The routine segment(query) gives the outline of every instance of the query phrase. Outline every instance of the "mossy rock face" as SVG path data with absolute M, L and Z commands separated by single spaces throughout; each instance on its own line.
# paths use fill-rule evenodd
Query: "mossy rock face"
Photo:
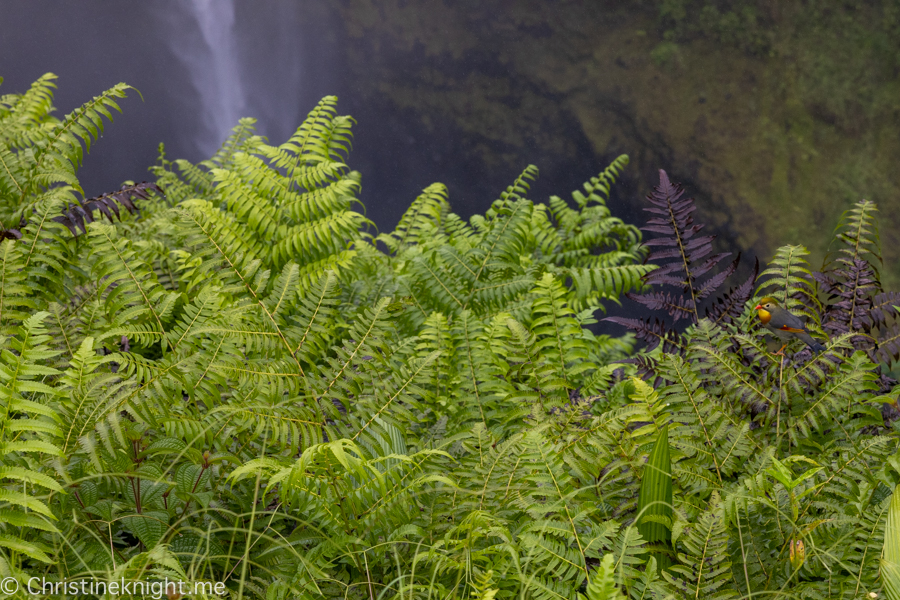
M 517 3 L 507 11 L 471 3 L 408 2 L 392 6 L 361 0 L 344 4 L 343 17 L 350 35 L 360 40 L 348 54 L 350 66 L 364 86 L 429 119 L 451 120 L 489 164 L 507 161 L 528 145 L 552 148 L 561 161 L 576 151 L 561 125 L 576 123 L 599 159 L 625 152 L 633 158 L 632 174 L 640 182 L 634 204 L 653 186 L 655 170 L 662 167 L 689 186 L 711 227 L 740 249 L 753 251 L 765 259 L 781 244 L 804 244 L 813 251 L 813 265 L 824 258 L 842 212 L 863 197 L 879 203 L 887 285 L 900 281 L 900 216 L 900 82 L 900 11 L 887 4 L 863 9 L 840 7 L 831 12 L 802 6 L 787 8 L 771 2 L 744 2 L 724 13 L 708 2 L 648 3 L 630 10 L 584 4 Z

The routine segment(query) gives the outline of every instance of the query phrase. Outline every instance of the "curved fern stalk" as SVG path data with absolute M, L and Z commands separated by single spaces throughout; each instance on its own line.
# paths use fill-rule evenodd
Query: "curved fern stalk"
M 622 154 L 615 159 L 597 176 L 592 178 L 583 185 L 588 195 L 584 196 L 578 191 L 573 192 L 573 197 L 580 208 L 584 208 L 592 202 L 600 204 L 604 203 L 609 197 L 609 193 L 612 185 L 621 174 L 630 161 L 628 155 Z
M 308 190 L 320 186 L 330 178 L 336 176 L 346 167 L 340 160 L 341 154 L 347 151 L 350 137 L 351 118 L 337 116 L 337 96 L 327 96 L 321 100 L 287 142 L 277 147 L 262 146 L 261 151 L 275 167 L 285 170 L 287 177 L 300 187 Z
M 223 299 L 212 286 L 203 287 L 190 304 L 184 306 L 177 322 L 172 325 L 166 333 L 167 345 L 173 351 L 178 351 L 184 346 L 190 345 L 196 350 L 216 334 L 220 334 L 224 331 L 221 324 L 212 322 L 217 313 L 222 310 Z
M 334 213 L 312 222 L 300 224 L 285 230 L 278 240 L 274 243 L 272 262 L 273 266 L 280 266 L 289 256 L 302 263 L 314 263 L 340 254 L 359 239 L 360 228 L 369 221 L 359 213 L 349 210 Z
M 265 191 L 256 187 L 257 180 L 266 177 L 274 177 L 275 173 L 267 173 L 268 168 L 262 161 L 239 153 L 235 158 L 236 169 L 226 169 L 216 168 L 211 171 L 216 196 L 223 201 L 226 209 L 236 220 L 248 229 L 243 235 L 255 238 L 248 243 L 262 251 L 263 240 L 274 241 L 283 238 L 286 225 L 281 221 L 277 210 L 269 198 L 264 196 Z
M 459 252 L 453 248 L 441 248 L 437 250 L 426 248 L 411 257 L 407 271 L 408 282 L 405 288 L 418 304 L 448 315 L 460 314 L 464 309 L 464 295 L 472 285 L 474 273 Z
M 419 339 L 415 349 L 417 354 L 424 356 L 436 352 L 438 357 L 429 365 L 432 371 L 428 377 L 427 394 L 424 399 L 426 405 L 432 406 L 436 415 L 445 412 L 455 412 L 449 401 L 455 394 L 455 389 L 459 385 L 453 347 L 447 318 L 439 313 L 434 313 L 427 318 L 419 335 Z
M 216 216 L 207 210 L 208 215 L 225 236 L 222 241 L 261 261 L 266 268 L 279 269 L 291 261 L 304 265 L 301 279 L 305 290 L 327 270 L 342 271 L 349 266 L 356 253 L 351 247 L 362 239 L 360 229 L 368 222 L 363 215 L 350 210 L 359 182 L 352 174 L 312 185 L 309 192 L 301 194 L 294 190 L 292 181 L 257 156 L 239 152 L 232 157 L 231 168 L 212 168 L 214 195 L 225 203 L 224 215 Z M 190 209 L 202 206 L 199 200 L 181 204 Z
M 813 273 L 814 278 L 823 286 L 825 293 L 835 296 L 830 302 L 826 313 L 827 329 L 843 334 L 851 329 L 863 332 L 872 329 L 870 313 L 873 307 L 873 297 L 882 291 L 877 268 L 881 263 L 880 246 L 875 215 L 877 209 L 873 203 L 864 200 L 857 203 L 853 209 L 845 212 L 839 225 L 837 239 L 843 242 L 835 267 L 827 265 L 823 269 L 824 273 Z M 865 339 L 858 339 L 856 345 L 867 345 Z
M 64 229 L 55 223 L 54 216 L 58 214 L 63 202 L 55 198 L 51 198 L 52 194 L 47 194 L 47 200 L 35 209 L 23 228 L 20 248 L 24 256 L 23 266 L 36 289 L 41 292 L 45 300 L 56 300 L 71 293 L 66 284 L 66 280 L 72 276 L 73 269 L 70 258 L 74 253 L 74 244 L 68 235 L 63 234 Z
M 347 210 L 354 204 L 358 202 L 357 197 L 360 188 L 361 178 L 359 173 L 351 172 L 325 185 L 303 192 L 293 191 L 289 179 L 278 176 L 272 183 L 270 194 L 274 194 L 280 211 L 291 219 L 298 223 L 311 222 L 329 215 Z M 271 172 L 266 170 L 263 174 Z
M 532 216 L 532 227 L 534 231 L 535 245 L 543 254 L 548 256 L 561 249 L 566 230 L 576 227 L 580 220 L 580 213 L 569 207 L 567 203 L 557 196 L 551 196 L 549 200 L 549 207 L 541 204 L 535 206 Z M 580 248 L 562 258 L 563 262 L 585 254 Z
M 308 214 L 300 218 L 284 208 L 301 202 L 303 196 L 292 189 L 291 182 L 275 169 L 270 167 L 263 159 L 252 153 L 256 148 L 248 148 L 246 152 L 236 153 L 232 158 L 232 165 L 228 168 L 213 168 L 210 173 L 221 188 L 227 184 L 227 188 L 218 190 L 222 196 L 226 198 L 227 207 L 260 234 L 266 234 L 266 228 L 274 232 L 279 225 L 292 224 L 291 220 L 298 222 L 313 220 Z M 269 223 L 273 212 L 288 219 L 286 223 Z M 242 202 L 244 195 L 249 196 L 249 206 L 244 206 Z M 321 215 L 330 214 L 333 210 L 327 210 Z
M 609 411 L 582 424 L 577 434 L 569 434 L 562 451 L 574 475 L 583 482 L 594 481 L 602 492 L 600 510 L 605 517 L 619 518 L 636 510 L 640 488 L 640 474 L 644 468 L 644 458 L 655 441 L 659 430 L 670 419 L 666 408 L 653 388 L 642 381 L 634 381 L 629 394 L 631 402 L 623 407 Z
M 579 210 L 574 210 L 558 197 L 550 197 L 550 211 L 559 227 L 545 226 L 541 236 L 541 251 L 552 259 L 556 267 L 576 281 L 577 296 L 569 301 L 576 310 L 597 305 L 601 299 L 617 300 L 618 295 L 642 286 L 641 278 L 649 273 L 655 266 L 632 264 L 644 257 L 644 249 L 640 244 L 640 233 L 638 229 L 611 216 L 606 204 L 610 188 L 616 177 L 628 162 L 628 157 L 622 154 L 598 176 L 591 179 L 583 185 L 586 196 L 576 189 L 572 195 Z
M 738 412 L 737 406 L 743 405 L 750 407 L 768 407 L 770 403 L 769 389 L 774 383 L 758 377 L 751 366 L 745 365 L 736 354 L 728 351 L 723 335 L 715 336 L 709 336 L 716 343 L 712 344 L 697 343 L 691 346 L 691 354 L 700 360 L 704 368 L 708 368 L 714 373 L 713 377 L 703 378 L 710 387 L 710 391 L 729 403 L 731 411 Z M 712 328 L 711 324 L 706 323 L 706 328 Z
M 831 424 L 837 415 L 842 415 L 843 426 L 848 429 L 865 427 L 867 421 L 856 419 L 868 413 L 867 406 L 858 404 L 858 398 L 874 394 L 878 390 L 876 368 L 863 353 L 856 352 L 838 366 L 829 361 L 817 361 L 813 367 L 805 365 L 788 373 L 783 385 L 791 390 L 793 398 L 797 399 L 792 407 L 794 423 L 787 431 L 794 444 L 811 435 L 813 431 L 820 432 Z M 849 334 L 837 340 L 836 348 L 849 348 Z M 814 371 L 810 377 L 809 370 Z
M 53 95 L 53 90 L 57 87 L 55 83 L 57 76 L 52 73 L 46 73 L 37 79 L 24 94 L 11 94 L 0 97 L 0 142 L 4 145 L 17 149 L 21 149 L 33 146 L 35 142 L 36 128 L 51 119 Z
M 290 317 L 299 335 L 293 353 L 311 366 L 318 363 L 327 354 L 337 335 L 337 323 L 340 319 L 338 309 L 339 303 L 337 278 L 333 271 L 326 271 L 320 279 L 314 284 L 309 292 L 300 296 L 298 312 Z
M 812 539 L 807 546 L 820 549 L 816 556 L 826 570 L 838 568 L 854 575 L 851 585 L 857 588 L 860 584 L 870 589 L 875 588 L 878 571 L 877 550 L 871 547 L 878 544 L 881 534 L 878 502 L 883 496 L 880 490 L 888 491 L 879 480 L 878 471 L 896 448 L 895 441 L 883 436 L 864 436 L 855 443 L 834 444 L 833 462 L 821 475 L 803 499 L 795 521 L 801 534 L 809 533 Z M 846 529 L 842 537 L 829 528 L 819 526 L 824 516 L 832 516 L 838 521 L 846 522 Z M 784 556 L 789 550 L 785 547 L 781 551 Z
M 239 454 L 242 459 L 256 456 L 264 447 L 267 453 L 280 453 L 294 455 L 324 441 L 322 425 L 324 418 L 317 406 L 303 397 L 284 393 L 278 386 L 251 380 L 235 390 L 228 402 L 212 408 L 200 421 L 205 432 L 212 434 L 226 430 L 236 439 L 253 439 L 252 446 L 246 447 Z M 341 417 L 335 409 L 327 414 L 327 418 L 334 419 Z
M 465 451 L 459 458 L 459 468 L 455 471 L 464 476 L 463 481 L 471 479 L 472 492 L 452 498 L 448 498 L 435 509 L 436 516 L 458 514 L 483 515 L 472 519 L 494 520 L 490 515 L 493 506 L 502 512 L 508 511 L 512 500 L 529 488 L 524 478 L 529 466 L 519 458 L 525 449 L 523 443 L 524 433 L 518 432 L 501 439 L 492 436 L 483 425 L 477 424 L 469 431 L 462 432 L 461 444 Z
M 308 377 L 309 393 L 325 406 L 339 405 L 345 416 L 326 428 L 329 439 L 348 438 L 365 442 L 382 429 L 382 423 L 403 428 L 405 423 L 414 422 L 413 411 L 422 410 L 422 398 L 428 394 L 421 386 L 427 383 L 432 363 L 438 358 L 439 352 L 434 351 L 424 356 L 405 355 L 391 343 L 387 308 L 389 299 L 384 298 L 374 307 L 363 312 L 352 325 L 341 345 L 334 347 L 333 353 L 317 366 L 317 377 Z
M 4 229 L 8 230 L 15 225 L 13 204 L 8 200 L 23 195 L 28 184 L 28 167 L 25 160 L 0 143 L 0 197 L 4 200 L 0 208 L 6 223 Z
M 507 377 L 516 388 L 516 392 L 507 398 L 507 402 L 513 401 L 527 406 L 533 403 L 541 412 L 561 407 L 568 398 L 566 380 L 559 377 L 558 365 L 544 359 L 541 354 L 536 336 L 515 319 L 507 318 L 507 325 L 512 334 L 510 339 L 512 352 L 508 358 L 513 369 Z
M 390 423 L 396 419 L 399 425 L 404 421 L 411 421 L 412 414 L 410 408 L 414 409 L 419 407 L 420 399 L 425 395 L 420 386 L 427 380 L 430 365 L 437 360 L 440 351 L 434 351 L 424 356 L 411 360 L 408 365 L 402 365 L 393 373 L 382 381 L 385 388 L 383 392 L 375 394 L 371 397 L 360 398 L 360 404 L 369 409 L 364 412 L 359 410 L 361 416 L 353 419 L 351 440 L 364 439 L 371 435 L 372 429 L 377 429 L 381 420 Z
M 179 159 L 174 162 L 181 174 L 180 178 L 176 176 L 171 178 L 179 182 L 187 189 L 175 200 L 179 203 L 192 198 L 213 198 L 215 193 L 214 190 L 215 186 L 212 173 L 183 159 Z M 171 184 L 167 182 L 162 185 L 168 190 L 171 188 Z
M 557 265 L 582 266 L 594 265 L 596 261 L 607 259 L 608 252 L 598 255 L 593 252 L 598 248 L 608 251 L 612 246 L 618 251 L 636 258 L 641 252 L 638 246 L 640 239 L 639 231 L 631 226 L 626 226 L 618 219 L 612 218 L 606 205 L 612 183 L 628 162 L 628 157 L 622 154 L 602 172 L 582 185 L 586 195 L 579 190 L 573 191 L 572 196 L 579 210 L 570 208 L 567 203 L 557 196 L 551 196 L 549 200 L 550 213 L 557 224 L 554 228 L 545 217 L 541 221 L 547 225 L 541 233 L 541 250 L 548 255 L 552 254 Z M 543 209 L 535 215 L 545 215 Z
M 872 436 L 860 439 L 856 444 L 845 444 L 840 446 L 834 463 L 827 472 L 825 480 L 818 486 L 808 502 L 800 513 L 801 518 L 818 506 L 816 499 L 821 497 L 828 501 L 837 501 L 838 498 L 847 497 L 848 487 L 852 486 L 854 481 L 869 481 L 871 485 L 876 479 L 876 472 L 888 455 L 895 450 L 894 440 L 885 436 Z
M 187 397 L 208 409 L 222 401 L 223 390 L 231 390 L 239 398 L 242 387 L 249 381 L 260 387 L 260 396 L 265 397 L 268 385 L 274 380 L 283 382 L 281 391 L 294 391 L 303 385 L 295 381 L 297 372 L 284 372 L 284 365 L 279 361 L 269 361 L 263 365 L 258 365 L 258 361 L 247 363 L 234 343 L 224 335 L 212 340 L 205 353 L 186 345 L 158 360 L 150 360 L 133 353 L 120 353 L 111 355 L 119 366 L 119 374 L 129 378 L 138 384 L 116 395 L 115 402 L 103 418 L 110 418 L 115 411 L 127 410 L 135 420 L 146 424 L 150 427 L 160 427 L 173 416 L 184 417 L 184 405 L 179 402 L 173 404 L 172 399 Z
M 643 279 L 657 267 L 653 265 L 622 264 L 617 265 L 590 267 L 574 267 L 568 270 L 575 287 L 573 306 L 576 310 L 597 305 L 604 300 L 612 300 L 616 302 L 621 295 L 643 287 Z M 631 255 L 623 255 L 621 260 L 632 259 Z
M 843 213 L 838 229 L 837 238 L 846 244 L 839 250 L 844 256 L 838 259 L 841 262 L 847 264 L 863 259 L 870 263 L 872 259 L 882 262 L 880 251 L 880 242 L 875 215 L 878 210 L 874 202 L 863 200 L 856 203 L 853 208 Z
M 598 306 L 601 299 L 612 298 L 618 292 L 640 284 L 640 277 L 649 268 L 630 264 L 641 254 L 638 244 L 639 231 L 611 217 L 603 201 L 616 166 L 585 184 L 584 207 L 579 210 L 571 209 L 559 198 L 551 198 L 550 212 L 557 223 L 552 223 L 546 206 L 533 204 L 525 198 L 529 181 L 538 174 L 531 166 L 507 189 L 484 216 L 473 216 L 471 228 L 448 211 L 443 187 L 431 186 L 411 207 L 395 233 L 378 237 L 405 265 L 399 274 L 383 274 L 397 282 L 391 292 L 411 295 L 417 308 L 403 315 L 412 330 L 418 329 L 431 311 L 438 311 L 450 317 L 468 310 L 481 317 L 489 318 L 508 312 L 518 320 L 527 321 L 532 306 L 527 296 L 544 270 L 560 278 L 574 277 L 577 282 L 577 295 L 567 291 L 567 303 L 575 310 Z
M 462 311 L 468 306 L 485 316 L 506 312 L 519 316 L 528 303 L 524 295 L 533 288 L 535 282 L 534 275 L 536 269 L 532 268 L 518 269 L 512 264 L 496 263 L 492 265 L 498 272 L 479 281 L 474 272 L 460 255 L 451 248 L 443 247 L 438 250 L 438 254 L 445 259 L 443 265 L 451 277 L 445 277 L 446 285 L 452 285 L 454 281 L 458 282 L 458 294 L 460 298 L 468 292 L 470 297 L 461 303 Z M 508 276 L 499 279 L 499 272 Z
M 490 349 L 490 336 L 484 322 L 476 317 L 471 311 L 464 311 L 453 320 L 451 328 L 459 386 L 454 391 L 454 399 L 461 407 L 460 414 L 454 416 L 458 421 L 462 431 L 466 430 L 464 423 L 468 420 L 480 422 L 484 427 L 489 429 L 501 423 L 515 422 L 517 418 L 509 412 L 510 406 L 501 400 L 511 392 L 510 386 L 504 377 L 507 368 Z
M 283 221 L 269 198 L 265 197 L 252 183 L 255 173 L 257 178 L 264 177 L 258 172 L 266 172 L 269 168 L 261 161 L 254 161 L 252 165 L 253 171 L 248 168 L 238 170 L 216 169 L 211 171 L 215 188 L 215 198 L 222 201 L 227 216 L 236 226 L 244 244 L 252 249 L 254 256 L 264 260 L 270 251 L 265 247 L 283 239 L 287 226 Z M 243 155 L 238 155 L 235 160 L 244 165 Z
M 797 591 L 808 596 L 826 594 L 842 581 L 845 589 L 859 597 L 870 597 L 870 590 L 878 590 L 884 582 L 879 579 L 879 548 L 884 538 L 885 517 L 889 511 L 890 498 L 882 499 L 882 494 L 890 490 L 879 485 L 874 494 L 867 480 L 859 489 L 864 496 L 854 495 L 852 489 L 846 499 L 848 505 L 844 510 L 827 513 L 836 521 L 825 521 L 820 513 L 797 525 L 793 539 L 787 540 L 786 554 L 793 568 L 798 570 L 801 577 Z M 804 577 L 805 573 L 827 574 L 829 569 L 836 568 L 840 570 L 821 579 Z M 866 497 L 866 505 L 858 504 L 861 497 Z
M 241 225 L 231 214 L 219 210 L 208 200 L 192 199 L 182 203 L 174 211 L 179 220 L 185 253 L 180 279 L 190 288 L 198 288 L 210 280 L 220 282 L 223 293 L 239 296 L 248 290 L 253 290 L 252 295 L 258 295 L 252 283 L 262 265 L 256 249 L 246 241 L 241 231 Z
M 49 313 L 37 312 L 22 323 L 14 337 L 0 341 L 0 449 L 0 522 L 6 528 L 19 527 L 19 536 L 0 532 L 0 547 L 23 554 L 41 562 L 50 563 L 55 562 L 47 553 L 49 549 L 37 535 L 26 533 L 32 530 L 51 532 L 59 531 L 51 522 L 57 519 L 46 503 L 27 491 L 30 485 L 63 494 L 63 488 L 52 478 L 33 469 L 31 464 L 23 459 L 25 453 L 41 456 L 61 456 L 63 451 L 53 442 L 60 437 L 60 416 L 53 410 L 50 400 L 60 392 L 42 380 L 59 372 L 42 364 L 57 355 L 48 345 L 50 339 L 42 323 Z

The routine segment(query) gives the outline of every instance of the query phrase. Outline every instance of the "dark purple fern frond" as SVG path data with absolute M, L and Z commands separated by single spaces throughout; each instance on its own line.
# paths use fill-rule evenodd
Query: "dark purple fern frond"
M 119 190 L 88 199 L 79 204 L 68 205 L 62 215 L 53 218 L 52 220 L 65 225 L 75 237 L 79 234 L 78 229 L 86 233 L 86 224 L 94 221 L 94 212 L 98 210 L 109 220 L 113 221 L 115 217 L 121 219 L 120 205 L 132 214 L 140 211 L 131 198 L 135 197 L 146 200 L 150 198 L 150 191 L 165 195 L 163 189 L 155 183 L 143 182 L 137 184 L 123 185 Z
M 714 235 L 702 235 L 703 224 L 695 224 L 693 214 L 697 210 L 693 198 L 685 198 L 683 188 L 671 181 L 664 170 L 659 170 L 659 183 L 647 198 L 650 206 L 643 209 L 651 216 L 641 230 L 649 234 L 643 245 L 650 249 L 646 261 L 659 266 L 642 278 L 645 284 L 659 288 L 676 288 L 671 291 L 657 290 L 641 294 L 630 293 L 625 296 L 652 311 L 663 311 L 670 317 L 673 324 L 683 319 L 697 325 L 701 318 L 701 303 L 706 304 L 705 316 L 717 324 L 729 323 L 741 314 L 753 291 L 753 284 L 758 273 L 758 261 L 750 279 L 723 295 L 717 296 L 728 279 L 738 268 L 740 254 L 722 270 L 717 269 L 731 253 L 713 253 Z M 664 352 L 684 352 L 680 334 L 665 321 L 657 318 L 631 319 L 613 317 L 605 319 L 629 328 L 652 349 L 662 343 Z

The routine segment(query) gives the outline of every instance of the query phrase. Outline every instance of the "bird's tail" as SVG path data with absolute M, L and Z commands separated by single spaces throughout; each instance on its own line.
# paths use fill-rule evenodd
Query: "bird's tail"
M 804 333 L 797 336 L 804 342 L 817 354 L 825 350 L 825 346 L 818 342 L 808 334 Z

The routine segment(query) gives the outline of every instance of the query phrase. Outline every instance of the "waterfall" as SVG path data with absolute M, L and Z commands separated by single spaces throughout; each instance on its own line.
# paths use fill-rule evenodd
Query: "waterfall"
M 197 29 L 192 28 L 191 34 L 180 39 L 173 39 L 175 53 L 187 68 L 199 97 L 198 114 L 202 130 L 196 133 L 195 143 L 204 157 L 212 156 L 242 116 L 248 116 L 248 104 L 242 79 L 238 50 L 235 38 L 235 0 L 189 0 L 182 5 L 194 20 Z
M 258 118 L 256 132 L 279 144 L 288 138 L 320 99 L 337 91 L 339 54 L 337 45 L 328 36 L 340 27 L 335 15 L 326 4 L 318 2 L 239 2 L 235 0 L 156 0 L 149 4 L 162 34 L 158 39 L 169 47 L 159 55 L 160 64 L 173 58 L 171 85 L 167 90 L 185 113 L 177 116 L 182 157 L 195 162 L 212 156 L 242 116 Z M 185 74 L 190 86 L 185 86 Z

